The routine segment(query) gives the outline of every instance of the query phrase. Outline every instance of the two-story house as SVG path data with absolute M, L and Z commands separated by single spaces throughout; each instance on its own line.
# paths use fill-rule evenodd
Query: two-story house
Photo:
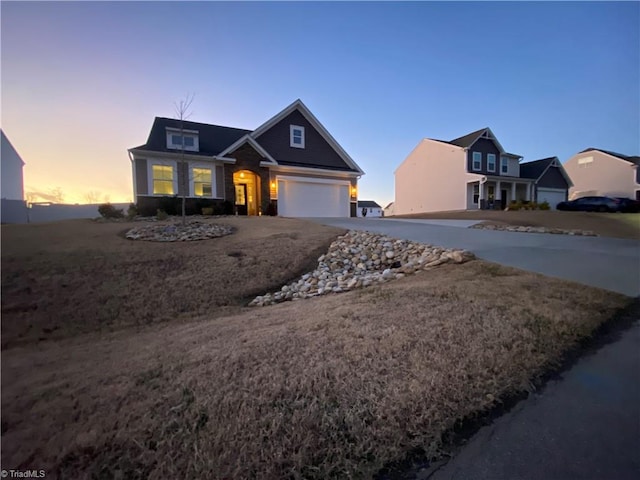
M 4 131 L 0 130 L 1 156 L 0 154 L 1 174 L 1 185 L 0 192 L 1 200 L 0 219 L 2 223 L 27 223 L 27 208 L 24 198 L 24 185 L 23 170 L 25 163 L 19 154 L 6 136 Z
M 171 198 L 186 196 L 187 212 L 198 213 L 204 207 L 212 207 L 221 212 L 249 215 L 274 214 L 291 217 L 356 217 L 357 181 L 364 173 L 302 102 L 297 100 L 253 131 L 249 130 L 156 117 L 146 143 L 129 150 L 132 167 L 134 194 L 139 211 L 152 214 Z
M 574 184 L 569 193 L 572 199 L 586 196 L 606 196 L 634 198 L 640 201 L 640 156 L 632 156 L 595 148 L 588 148 L 571 157 L 564 165 Z
M 544 159 L 545 166 L 550 166 L 544 172 L 534 169 L 526 170 L 532 172 L 531 176 L 522 174 L 520 162 L 523 156 L 507 152 L 488 127 L 449 141 L 424 138 L 395 170 L 395 215 L 429 212 L 495 208 L 504 209 L 512 201 L 535 201 L 541 194 L 546 196 L 545 185 L 548 176 L 556 172 L 548 169 L 562 168 L 561 164 Z M 565 181 L 570 181 L 565 173 Z

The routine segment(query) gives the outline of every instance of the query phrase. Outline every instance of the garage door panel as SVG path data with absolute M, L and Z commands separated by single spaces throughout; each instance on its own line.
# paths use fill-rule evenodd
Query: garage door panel
M 558 203 L 564 201 L 565 201 L 565 192 L 561 191 L 539 188 L 537 196 L 537 202 L 540 203 L 547 201 L 551 208 L 555 210 Z
M 348 185 L 333 183 L 316 183 L 307 181 L 287 180 L 278 180 L 278 212 L 280 216 L 295 217 L 348 217 L 350 212 L 349 203 L 349 189 Z

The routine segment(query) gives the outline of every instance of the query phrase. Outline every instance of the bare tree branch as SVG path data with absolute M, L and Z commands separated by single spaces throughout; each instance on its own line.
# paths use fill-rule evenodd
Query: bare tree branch
M 179 101 L 179 103 L 174 103 L 176 115 L 180 123 L 181 151 L 181 160 L 179 164 L 184 174 L 189 169 L 184 167 L 187 165 L 185 161 L 184 122 L 186 120 L 191 116 L 192 112 L 189 111 L 194 99 L 195 94 L 187 94 L 186 98 Z M 186 225 L 186 192 L 190 183 L 183 178 L 178 184 L 182 191 L 182 226 Z M 176 172 L 179 180 L 180 180 L 179 172 Z

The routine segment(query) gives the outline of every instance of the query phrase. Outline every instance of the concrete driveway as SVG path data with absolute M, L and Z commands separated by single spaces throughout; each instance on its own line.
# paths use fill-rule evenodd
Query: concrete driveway
M 399 478 L 423 480 L 567 480 L 586 479 L 603 480 L 640 478 L 640 337 L 639 310 L 637 306 L 628 316 L 628 322 L 635 322 L 631 328 L 608 339 L 610 343 L 586 355 L 556 379 L 549 381 L 541 393 L 533 393 L 512 410 L 480 430 L 445 464 L 405 472 Z M 465 248 L 486 260 L 635 296 L 640 293 L 640 246 L 638 241 L 620 239 L 478 230 L 465 228 L 469 224 L 448 222 L 359 219 L 314 219 L 321 223 L 349 229 L 365 230 L 447 247 Z
M 390 236 L 451 248 L 462 248 L 472 251 L 480 258 L 505 265 L 602 288 L 632 296 L 640 295 L 640 242 L 623 239 L 481 230 L 465 228 L 477 222 L 465 220 L 414 220 L 343 218 L 309 218 L 309 220 L 324 224 L 348 229 L 363 230 L 386 234 Z

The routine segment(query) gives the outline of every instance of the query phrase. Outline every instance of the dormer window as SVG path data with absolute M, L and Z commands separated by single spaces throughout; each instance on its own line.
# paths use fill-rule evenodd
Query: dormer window
M 305 131 L 304 127 L 295 125 L 290 125 L 290 146 L 296 148 L 305 148 Z
M 184 149 L 186 151 L 199 151 L 198 131 L 184 130 L 181 132 L 177 129 L 167 129 L 167 148 L 180 150 Z

